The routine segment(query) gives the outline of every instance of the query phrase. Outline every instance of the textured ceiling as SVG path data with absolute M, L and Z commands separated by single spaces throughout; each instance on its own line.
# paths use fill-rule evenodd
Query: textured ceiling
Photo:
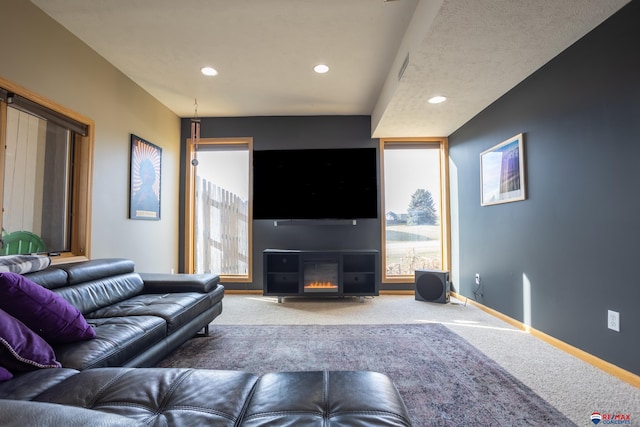
M 372 115 L 372 137 L 447 136 L 623 6 L 630 0 L 209 0 L 118 0 L 98 1 L 76 0 L 30 0 L 179 116 L 192 117 L 196 98 L 200 117 L 299 115 Z M 207 64 L 218 69 L 219 76 L 203 77 L 198 70 Z M 328 74 L 316 75 L 311 68 L 322 61 L 332 67 Z M 438 105 L 427 104 L 426 99 L 437 94 L 447 95 L 449 101 Z M 409 61 L 401 80 L 399 73 L 408 55 Z

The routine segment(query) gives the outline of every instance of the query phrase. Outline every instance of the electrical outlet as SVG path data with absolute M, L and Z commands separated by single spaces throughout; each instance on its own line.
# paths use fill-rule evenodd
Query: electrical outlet
M 480 274 L 476 273 L 475 276 L 475 281 L 476 285 L 479 285 L 480 283 Z
M 608 310 L 608 328 L 618 332 L 620 331 L 620 321 L 619 312 Z

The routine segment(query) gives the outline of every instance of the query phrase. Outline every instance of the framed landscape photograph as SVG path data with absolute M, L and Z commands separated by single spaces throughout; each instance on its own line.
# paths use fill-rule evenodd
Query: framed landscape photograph
M 484 206 L 517 201 L 526 199 L 525 186 L 524 153 L 523 134 L 520 133 L 496 145 L 480 154 L 481 188 L 481 205 Z
M 130 193 L 129 214 L 130 219 L 155 220 L 160 220 L 161 168 L 162 149 L 159 147 L 131 133 Z

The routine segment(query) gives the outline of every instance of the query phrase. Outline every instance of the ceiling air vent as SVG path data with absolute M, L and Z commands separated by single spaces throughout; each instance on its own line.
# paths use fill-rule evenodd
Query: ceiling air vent
M 409 63 L 409 54 L 408 52 L 402 64 L 398 73 L 398 81 L 400 81 L 404 74 Z

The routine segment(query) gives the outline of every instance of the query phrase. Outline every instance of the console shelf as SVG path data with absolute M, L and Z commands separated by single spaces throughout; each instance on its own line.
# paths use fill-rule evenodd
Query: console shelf
M 354 296 L 359 298 L 362 303 L 365 296 L 379 296 L 379 252 L 375 250 L 356 250 L 322 251 L 266 249 L 263 253 L 264 268 L 263 289 L 263 296 L 277 296 L 280 303 L 285 296 L 335 296 L 339 297 Z

